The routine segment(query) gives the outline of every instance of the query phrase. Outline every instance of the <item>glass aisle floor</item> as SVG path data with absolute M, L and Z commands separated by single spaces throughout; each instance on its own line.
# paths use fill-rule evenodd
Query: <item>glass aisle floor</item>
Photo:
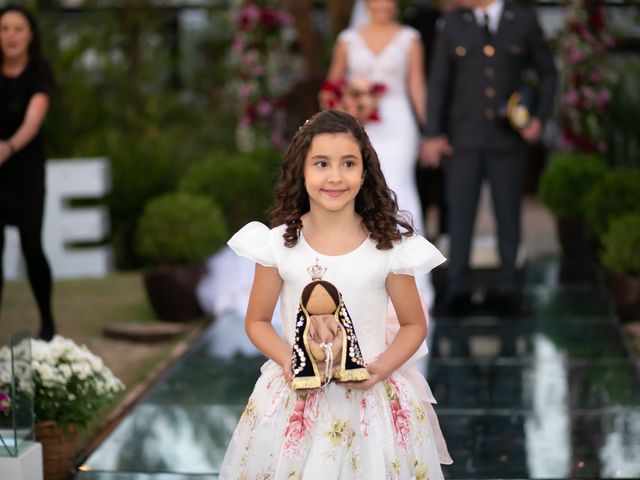
M 538 261 L 528 266 L 526 290 L 532 312 L 525 318 L 490 317 L 436 318 L 428 380 L 439 403 L 436 409 L 455 464 L 443 468 L 448 479 L 489 479 L 640 478 L 640 385 L 622 343 L 605 292 L 599 289 L 559 288 L 555 283 L 555 263 Z M 206 333 L 171 371 L 134 409 L 84 464 L 91 470 L 77 474 L 75 480 L 176 480 L 215 479 L 227 443 L 259 373 L 262 359 L 221 360 L 210 351 L 211 340 Z

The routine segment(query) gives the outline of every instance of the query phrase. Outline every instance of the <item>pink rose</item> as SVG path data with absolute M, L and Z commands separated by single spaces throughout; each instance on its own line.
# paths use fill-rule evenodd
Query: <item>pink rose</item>
M 391 400 L 391 405 L 394 428 L 398 436 L 398 443 L 401 449 L 406 451 L 410 438 L 410 427 L 409 416 L 406 410 L 402 409 L 399 400 Z
M 258 60 L 258 53 L 254 50 L 248 50 L 250 51 L 246 51 L 244 55 L 243 60 L 245 64 L 249 64 L 253 63 Z
M 300 399 L 296 401 L 293 411 L 289 419 L 289 422 L 285 430 L 284 453 L 292 457 L 297 457 L 301 446 L 304 442 L 307 430 L 304 419 L 305 400 Z
M 567 105 L 574 105 L 578 102 L 579 96 L 577 91 L 573 89 L 566 91 L 564 96 L 564 100 Z
M 580 62 L 585 59 L 585 56 L 583 52 L 577 48 L 571 48 L 568 53 L 568 58 L 569 62 L 574 64 Z
M 601 39 L 602 37 L 602 40 L 607 47 L 612 47 L 615 43 L 615 42 L 612 36 L 607 33 L 603 33 Z
M 232 48 L 233 52 L 240 52 L 244 50 L 245 46 L 245 44 L 244 37 L 240 35 L 235 35 L 233 39 Z
M 603 69 L 600 67 L 596 67 L 590 72 L 589 76 L 589 80 L 596 83 L 600 82 L 603 78 Z
M 252 84 L 248 83 L 241 83 L 238 87 L 238 95 L 240 99 L 244 100 L 251 96 L 254 90 L 254 86 Z
M 604 88 L 602 88 L 597 92 L 596 97 L 596 103 L 598 107 L 598 108 L 602 109 L 606 108 L 609 104 L 611 97 L 611 93 L 608 89 Z
M 285 11 L 279 11 L 278 14 L 281 25 L 288 26 L 292 26 L 294 23 L 294 19 L 292 15 Z
M 258 104 L 256 108 L 257 110 L 258 115 L 261 116 L 265 117 L 269 115 L 273 112 L 273 105 L 268 100 L 262 99 Z
M 5 414 L 9 413 L 10 399 L 10 398 L 9 394 L 4 392 L 0 392 L 0 414 Z
M 257 21 L 260 17 L 260 9 L 256 5 L 252 4 L 247 4 L 240 13 L 239 20 L 240 28 L 243 30 L 247 30 L 251 28 L 255 25 Z

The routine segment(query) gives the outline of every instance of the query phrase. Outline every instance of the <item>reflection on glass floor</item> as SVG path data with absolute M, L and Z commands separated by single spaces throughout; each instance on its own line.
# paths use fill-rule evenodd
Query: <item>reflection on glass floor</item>
M 554 264 L 536 263 L 528 267 L 527 293 L 534 311 L 526 318 L 471 317 L 458 319 L 438 317 L 429 366 L 429 382 L 439 402 L 437 411 L 455 463 L 445 468 L 446 477 L 463 479 L 526 478 L 640 478 L 640 384 L 627 358 L 605 294 L 601 290 L 559 288 L 552 283 Z M 211 339 L 205 335 L 88 459 L 85 466 L 91 470 L 77 475 L 77 480 L 184 480 L 215 477 L 231 434 L 259 372 L 262 359 L 221 360 L 211 350 Z

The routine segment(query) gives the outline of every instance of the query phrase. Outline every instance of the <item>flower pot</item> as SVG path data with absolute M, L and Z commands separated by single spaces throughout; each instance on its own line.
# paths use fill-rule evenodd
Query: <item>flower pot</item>
M 162 320 L 180 322 L 189 320 L 204 315 L 196 297 L 196 287 L 204 271 L 204 265 L 186 265 L 166 268 L 145 273 L 144 278 L 144 283 L 148 298 L 157 317 Z
M 557 230 L 562 252 L 560 271 L 560 282 L 566 284 L 594 284 L 597 280 L 597 240 L 586 224 L 583 218 L 576 216 L 557 219 Z
M 635 275 L 612 272 L 608 272 L 607 279 L 607 285 L 610 293 L 617 313 L 622 322 L 626 322 L 640 319 L 640 275 Z
M 43 456 L 44 480 L 66 480 L 70 478 L 73 470 L 76 450 L 76 443 L 77 429 L 71 425 L 66 431 L 61 429 L 55 421 L 50 420 L 36 423 L 36 440 L 42 444 Z

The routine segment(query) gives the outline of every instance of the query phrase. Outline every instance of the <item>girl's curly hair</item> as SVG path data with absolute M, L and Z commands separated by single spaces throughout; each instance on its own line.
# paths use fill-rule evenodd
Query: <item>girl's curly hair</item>
M 362 217 L 364 225 L 370 234 L 371 239 L 375 241 L 378 249 L 384 250 L 392 248 L 394 241 L 399 241 L 402 236 L 410 236 L 415 232 L 410 218 L 399 214 L 396 196 L 388 187 L 381 170 L 379 160 L 363 127 L 349 114 L 333 110 L 325 110 L 314 115 L 301 126 L 291 142 L 285 154 L 279 181 L 275 191 L 274 205 L 269 212 L 269 220 L 272 227 L 284 224 L 286 228 L 283 238 L 287 247 L 293 247 L 297 243 L 302 225 L 301 216 L 310 210 L 309 200 L 304 181 L 304 163 L 314 137 L 320 134 L 328 134 L 345 133 L 351 135 L 359 145 L 363 161 L 364 182 L 355 200 L 355 210 Z

